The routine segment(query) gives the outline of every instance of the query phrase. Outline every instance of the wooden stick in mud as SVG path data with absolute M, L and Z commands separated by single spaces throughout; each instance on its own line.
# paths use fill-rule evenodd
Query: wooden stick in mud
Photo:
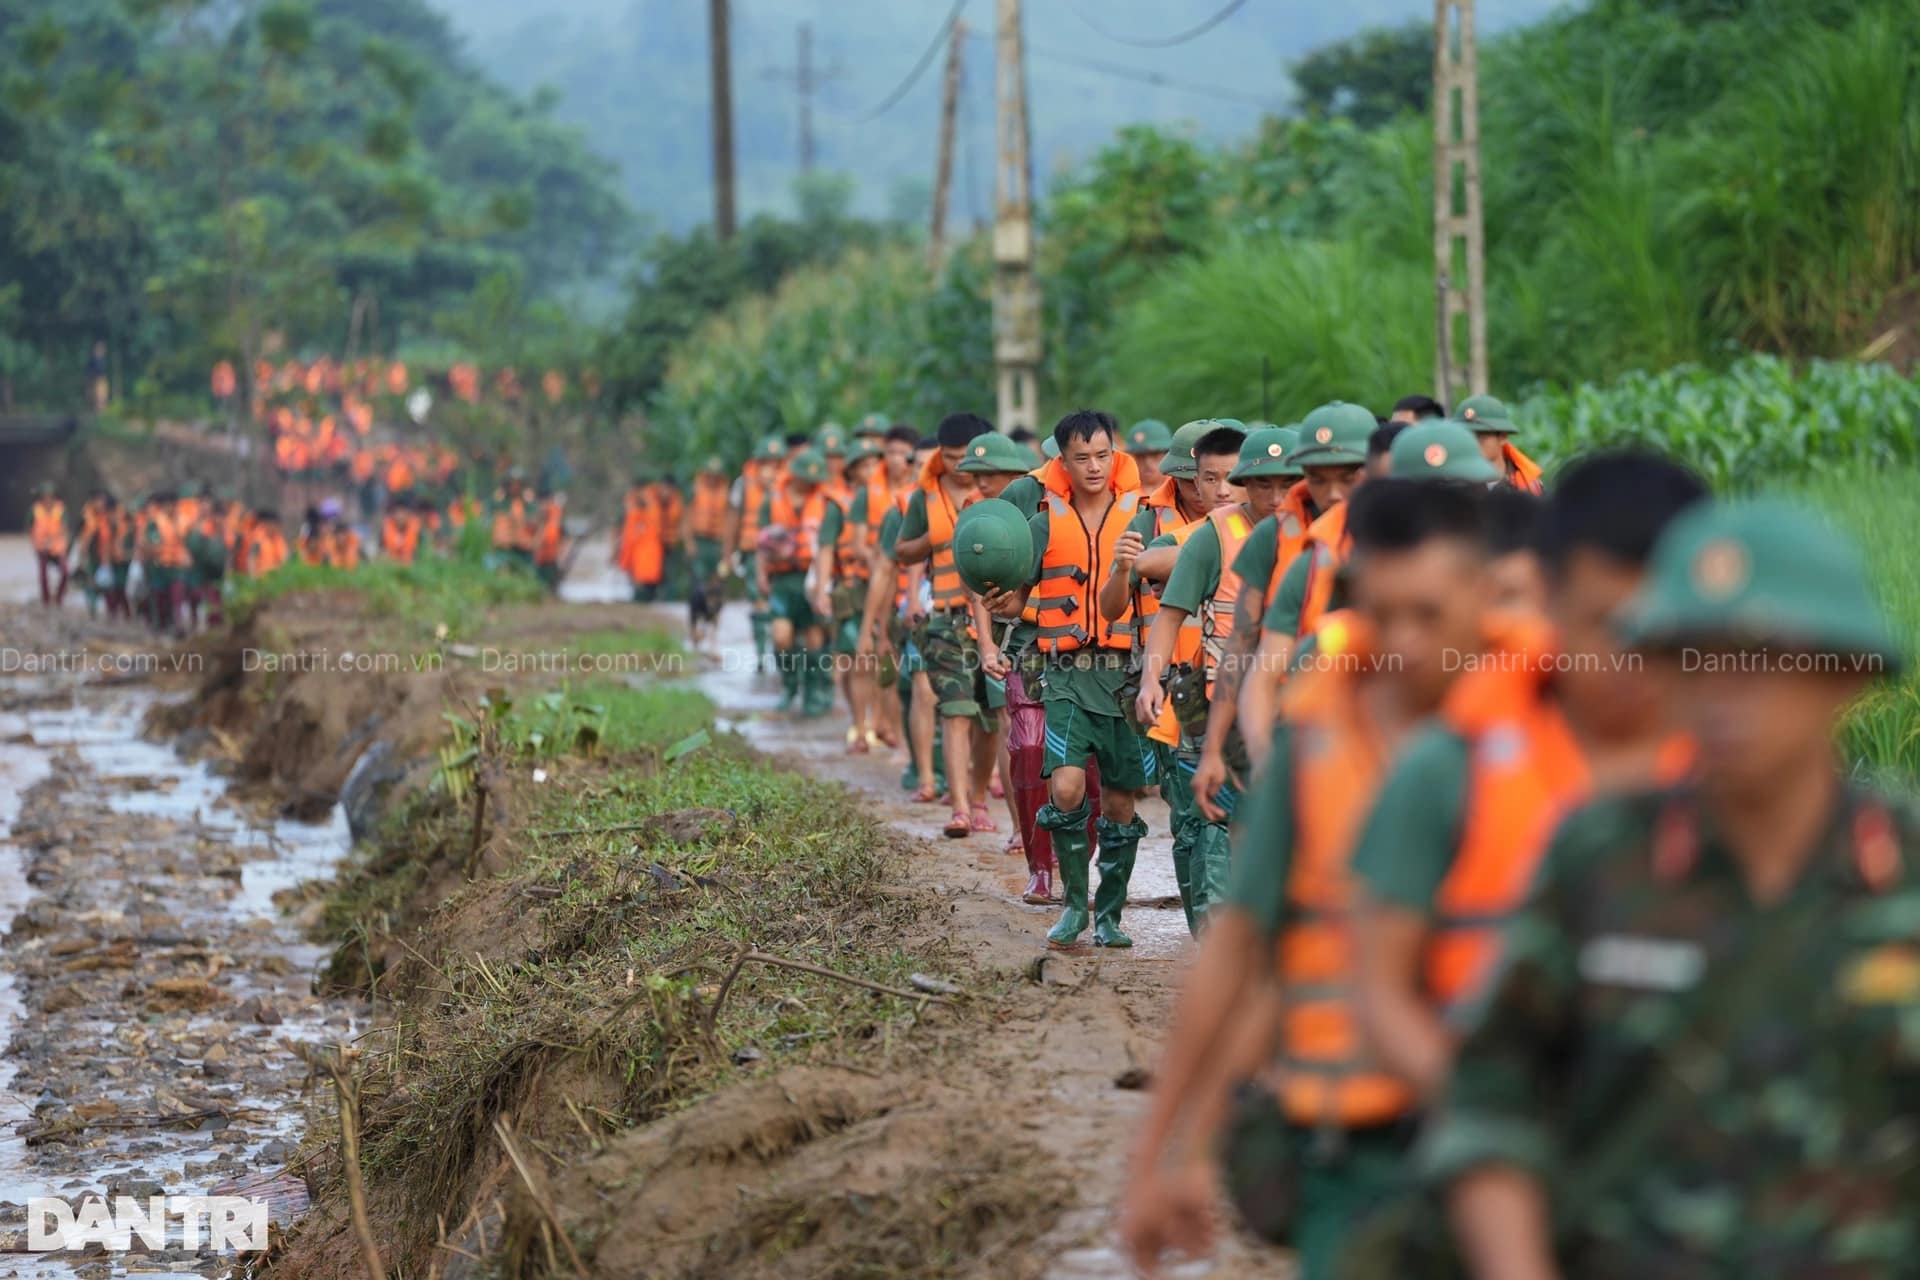
M 540 1189 L 519 1151 L 504 1120 L 496 1118 L 494 1128 L 502 1147 L 526 1188 L 545 1225 L 561 1243 L 576 1274 L 586 1280 L 588 1273 L 560 1221 L 557 1210 Z
M 354 1051 L 344 1044 L 332 1055 L 315 1052 L 310 1047 L 283 1040 L 312 1066 L 318 1066 L 332 1078 L 336 1090 L 341 1128 L 343 1167 L 349 1196 L 351 1221 L 359 1241 L 370 1280 L 385 1280 L 384 1266 L 370 1223 L 360 1165 L 359 1138 L 358 1089 L 348 1064 Z
M 710 1034 L 716 1026 L 721 1007 L 741 969 L 748 961 L 809 973 L 875 992 L 913 1001 L 947 1003 L 946 996 L 888 986 L 803 961 L 792 960 L 760 951 L 749 944 L 743 944 L 707 1015 L 707 1026 Z

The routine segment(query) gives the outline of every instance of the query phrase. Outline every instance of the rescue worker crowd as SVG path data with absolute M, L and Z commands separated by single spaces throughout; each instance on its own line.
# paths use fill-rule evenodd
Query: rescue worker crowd
M 1383 420 L 1356 404 L 1324 404 L 1290 427 L 1208 418 L 1178 429 L 1074 411 L 1035 449 L 970 414 L 949 415 L 930 438 L 882 420 L 767 441 L 731 487 L 716 460 L 702 479 L 702 566 L 717 581 L 729 563 L 749 582 L 761 659 L 778 669 L 788 710 L 821 716 L 845 693 L 849 752 L 910 741 L 905 788 L 950 803 L 949 837 L 995 830 L 988 797 L 1003 785 L 1032 903 L 1060 902 L 1049 945 L 1127 948 L 1121 917 L 1144 824 L 1135 801 L 1156 787 L 1171 809 L 1174 872 L 1197 948 L 1132 1149 L 1119 1231 L 1140 1272 L 1212 1247 L 1222 1189 L 1256 1235 L 1294 1250 L 1304 1277 L 1853 1277 L 1920 1274 L 1920 850 L 1912 807 L 1853 780 L 1834 746 L 1842 712 L 1903 660 L 1854 549 L 1816 516 L 1779 500 L 1715 498 L 1683 464 L 1641 451 L 1575 458 L 1545 487 L 1504 404 L 1483 395 L 1446 410 L 1416 395 Z

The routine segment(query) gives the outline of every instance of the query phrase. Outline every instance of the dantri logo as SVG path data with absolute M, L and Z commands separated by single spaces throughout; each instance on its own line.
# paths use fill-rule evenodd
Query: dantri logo
M 77 1209 L 57 1197 L 30 1198 L 27 1207 L 27 1247 L 29 1251 L 79 1250 L 95 1244 L 113 1253 L 130 1251 L 136 1235 L 147 1249 L 158 1250 L 177 1245 L 194 1250 L 204 1245 L 242 1253 L 266 1251 L 269 1237 L 269 1202 L 236 1196 L 157 1196 L 145 1198 L 119 1197 L 83 1201 Z

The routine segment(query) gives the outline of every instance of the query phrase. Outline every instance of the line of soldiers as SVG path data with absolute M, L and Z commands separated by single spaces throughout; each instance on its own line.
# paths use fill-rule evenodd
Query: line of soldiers
M 233 579 L 263 576 L 290 562 L 352 571 L 371 559 L 407 565 L 428 554 L 452 554 L 469 526 L 483 528 L 494 561 L 521 567 L 556 589 L 563 573 L 565 494 L 535 492 L 516 468 L 488 504 L 463 495 L 441 505 L 422 493 L 391 496 L 374 529 L 376 549 L 370 553 L 337 497 L 328 497 L 309 507 L 291 536 L 274 509 L 252 509 L 227 490 L 207 494 L 193 482 L 123 501 L 99 489 L 83 504 L 76 527 L 52 482 L 39 485 L 30 513 L 30 539 L 36 555 L 42 604 L 63 605 L 70 581 L 79 579 L 90 614 L 142 619 L 158 630 L 197 630 L 204 607 L 207 625 L 220 624 L 226 582 Z

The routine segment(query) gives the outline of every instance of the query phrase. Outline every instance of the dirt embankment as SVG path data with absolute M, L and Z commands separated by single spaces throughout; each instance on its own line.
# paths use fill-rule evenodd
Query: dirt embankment
M 373 1001 L 375 1029 L 359 1043 L 360 1147 L 372 1239 L 393 1273 L 703 1277 L 1042 1277 L 1079 1280 L 1124 1273 L 1108 1244 L 1107 1214 L 1178 973 L 1181 944 L 1163 928 L 1131 955 L 1048 956 L 1041 942 L 1052 913 L 1019 903 L 1020 863 L 994 837 L 927 843 L 940 814 L 902 801 L 891 761 L 842 757 L 833 723 L 792 727 L 754 715 L 767 696 L 746 673 L 711 673 L 700 684 L 761 751 L 725 734 L 680 760 L 655 746 L 494 767 L 480 824 L 471 799 L 430 787 L 449 710 L 497 682 L 454 663 L 430 674 L 249 669 L 237 651 L 365 645 L 366 623 L 334 601 L 277 604 L 222 646 L 189 719 L 296 809 L 340 793 L 363 805 L 364 855 L 325 899 L 330 982 Z M 314 1132 L 304 1148 L 315 1204 L 278 1259 L 279 1275 L 341 1277 L 365 1274 L 336 1133 Z M 495 617 L 489 633 L 540 647 L 574 632 L 643 625 L 633 606 L 570 606 Z M 1231 1242 L 1214 1275 L 1275 1276 L 1285 1270 Z

